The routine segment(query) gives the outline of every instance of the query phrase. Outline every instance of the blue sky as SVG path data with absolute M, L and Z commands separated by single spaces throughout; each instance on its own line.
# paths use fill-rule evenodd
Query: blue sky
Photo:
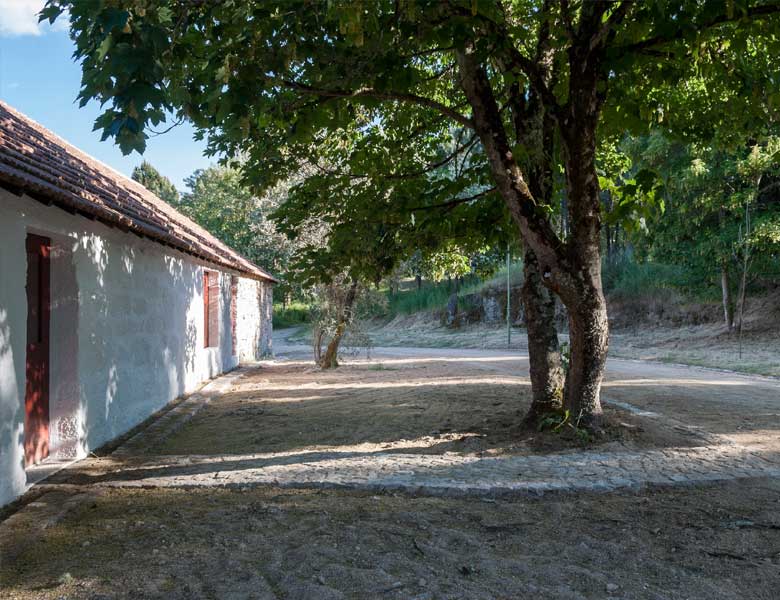
M 111 140 L 100 142 L 100 132 L 92 132 L 94 121 L 100 112 L 98 103 L 92 102 L 80 110 L 75 99 L 79 91 L 81 76 L 80 67 L 72 59 L 73 45 L 62 25 L 54 27 L 38 26 L 35 14 L 45 0 L 0 0 L 0 98 L 77 147 L 128 176 L 134 167 L 145 159 L 152 163 L 160 172 L 170 178 L 179 189 L 185 189 L 183 180 L 196 169 L 205 167 L 215 160 L 202 156 L 206 143 L 193 140 L 193 129 L 187 122 L 162 135 L 150 138 L 144 156 L 135 153 L 125 157 Z

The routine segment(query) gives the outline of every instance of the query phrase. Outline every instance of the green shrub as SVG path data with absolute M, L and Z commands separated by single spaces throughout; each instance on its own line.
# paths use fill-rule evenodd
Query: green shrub
M 444 309 L 455 288 L 454 282 L 450 287 L 446 282 L 435 284 L 425 282 L 419 291 L 415 288 L 411 290 L 401 291 L 388 296 L 387 312 L 389 316 L 396 316 L 400 314 L 412 314 L 420 312 L 427 312 Z M 480 278 L 475 281 L 464 283 L 458 292 L 459 298 L 478 291 L 484 286 Z
M 609 263 L 605 261 L 602 268 L 602 279 L 605 291 L 614 297 L 635 298 L 655 294 L 672 289 L 690 291 L 689 282 L 686 281 L 685 272 L 681 267 L 666 264 L 651 262 L 638 263 L 626 258 L 615 262 Z
M 420 312 L 427 312 L 445 309 L 449 298 L 455 289 L 455 282 L 450 285 L 445 282 L 436 283 L 424 282 L 419 291 L 412 280 L 402 283 L 401 290 L 393 294 L 388 294 L 387 314 L 392 317 L 402 314 L 412 314 Z M 458 291 L 458 295 L 461 300 L 466 296 L 480 292 L 487 288 L 498 288 L 503 289 L 506 285 L 506 266 L 487 279 L 483 279 L 475 275 L 468 275 Z M 515 262 L 510 266 L 511 272 L 511 286 L 522 284 L 522 262 Z M 464 309 L 465 304 L 460 308 Z
M 273 305 L 273 324 L 274 328 L 282 328 L 300 325 L 309 322 L 311 313 L 309 305 L 299 302 L 293 302 L 284 307 L 280 304 Z

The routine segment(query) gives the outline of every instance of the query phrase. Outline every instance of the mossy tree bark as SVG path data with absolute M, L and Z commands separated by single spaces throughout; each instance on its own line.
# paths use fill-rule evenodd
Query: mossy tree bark
M 526 246 L 524 254 L 524 279 L 522 294 L 527 331 L 530 375 L 532 392 L 532 403 L 524 422 L 534 428 L 542 415 L 562 409 L 564 377 L 555 322 L 555 296 L 543 285 L 538 261 L 532 250 Z

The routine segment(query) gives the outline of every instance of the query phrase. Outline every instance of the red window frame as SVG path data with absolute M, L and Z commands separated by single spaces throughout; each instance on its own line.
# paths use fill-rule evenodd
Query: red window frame
M 237 305 L 238 283 L 238 276 L 231 276 L 231 281 L 230 316 L 232 349 L 232 356 L 237 356 Z
M 204 348 L 217 347 L 219 343 L 219 273 L 212 271 L 203 271 L 203 278 L 204 320 Z
M 204 312 L 204 345 L 203 343 L 204 348 L 208 348 L 210 340 L 209 329 L 209 275 L 207 271 L 203 271 L 203 290 Z

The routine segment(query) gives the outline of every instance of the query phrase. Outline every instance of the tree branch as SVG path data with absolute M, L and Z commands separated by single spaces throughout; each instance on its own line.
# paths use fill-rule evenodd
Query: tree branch
M 461 85 L 472 107 L 476 129 L 481 141 L 497 187 L 513 219 L 518 224 L 524 239 L 532 248 L 542 264 L 550 270 L 560 269 L 566 261 L 561 242 L 537 202 L 524 179 L 523 174 L 513 155 L 491 86 L 484 68 L 479 64 L 472 45 L 457 53 Z
M 444 158 L 438 161 L 429 164 L 425 167 L 417 171 L 397 174 L 389 174 L 383 177 L 390 180 L 405 179 L 409 179 L 414 177 L 418 177 L 435 170 L 449 163 L 464 151 L 469 149 L 476 143 L 477 139 L 476 134 L 473 134 L 466 144 L 456 146 L 455 150 Z
M 377 174 L 373 175 L 365 173 L 359 173 L 357 174 L 327 169 L 315 163 L 309 162 L 319 170 L 323 175 L 337 177 L 345 177 L 351 180 L 373 179 L 398 180 L 410 179 L 424 175 L 441 167 L 449 163 L 462 153 L 473 147 L 478 140 L 476 134 L 473 134 L 469 140 L 463 144 L 457 144 L 455 150 L 440 160 L 430 163 L 424 167 L 416 171 L 397 173 Z
M 461 204 L 467 203 L 480 198 L 492 192 L 496 191 L 496 187 L 494 186 L 468 197 L 454 199 L 447 202 L 436 204 L 411 208 L 410 211 L 417 211 L 432 210 L 440 208 L 448 208 L 450 209 Z
M 756 19 L 780 13 L 780 1 L 775 3 L 752 7 L 743 13 L 736 13 L 730 16 L 727 14 L 714 15 L 704 22 L 696 25 L 698 33 L 705 29 L 710 29 L 722 24 L 738 21 L 744 18 L 754 18 Z M 615 49 L 623 53 L 641 52 L 669 42 L 675 41 L 683 37 L 683 32 L 681 28 L 678 28 L 673 32 L 662 35 L 654 36 L 641 41 L 623 46 L 616 46 Z
M 551 89 L 547 85 L 542 71 L 534 62 L 527 58 L 515 48 L 513 46 L 509 49 L 508 56 L 511 64 L 520 69 L 528 78 L 531 84 L 538 94 L 545 107 L 556 119 L 560 116 L 561 106 Z
M 631 8 L 635 5 L 635 0 L 623 0 L 612 12 L 598 32 L 591 38 L 590 45 L 590 50 L 592 51 L 602 44 L 613 29 L 623 21 Z
M 561 18 L 562 19 L 567 36 L 570 42 L 573 42 L 576 36 L 576 32 L 573 23 L 569 0 L 560 0 Z
M 480 15 L 480 20 L 484 25 L 499 41 L 498 52 L 502 52 L 506 58 L 501 61 L 511 68 L 519 69 L 526 77 L 539 95 L 548 111 L 557 118 L 560 114 L 561 107 L 545 80 L 543 70 L 532 60 L 523 55 L 515 46 L 504 25 L 484 16 Z M 453 13 L 473 18 L 472 13 L 462 6 L 451 4 L 450 9 Z
M 358 98 L 363 97 L 381 100 L 391 100 L 411 103 L 430 108 L 452 119 L 462 125 L 473 129 L 473 123 L 471 119 L 461 114 L 444 104 L 432 99 L 410 93 L 388 91 L 384 92 L 370 88 L 363 88 L 355 90 L 347 90 L 318 88 L 288 80 L 280 80 L 281 84 L 290 89 L 327 98 Z

